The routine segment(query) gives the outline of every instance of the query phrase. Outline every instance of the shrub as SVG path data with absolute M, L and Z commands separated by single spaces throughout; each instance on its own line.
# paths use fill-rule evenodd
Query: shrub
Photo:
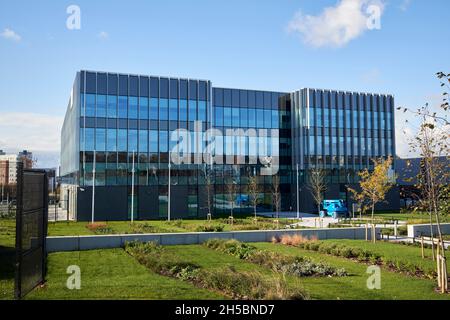
M 224 225 L 218 224 L 207 224 L 203 225 L 197 226 L 196 231 L 199 232 L 222 232 L 224 229 Z
M 263 299 L 272 300 L 276 299 L 285 300 L 304 300 L 309 298 L 305 291 L 298 288 L 290 288 L 285 280 L 279 278 L 271 279 L 267 279 L 258 273 L 254 272 L 238 272 L 232 269 L 224 269 L 226 270 L 203 271 L 199 280 L 203 287 L 218 290 L 227 293 L 235 299 Z
M 97 234 L 110 234 L 114 233 L 113 229 L 110 227 L 105 223 L 102 223 L 99 222 L 95 223 L 90 223 L 85 226 L 91 231 Z

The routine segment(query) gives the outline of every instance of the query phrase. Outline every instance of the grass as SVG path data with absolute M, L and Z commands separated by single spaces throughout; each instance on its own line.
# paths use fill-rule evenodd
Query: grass
M 441 295 L 434 292 L 435 282 L 427 279 L 420 279 L 389 271 L 383 269 L 381 273 L 381 290 L 371 290 L 367 289 L 366 282 L 369 275 L 366 272 L 367 266 L 357 262 L 343 258 L 326 255 L 317 252 L 309 251 L 293 247 L 269 243 L 259 243 L 254 245 L 260 249 L 276 251 L 285 254 L 308 257 L 317 261 L 322 261 L 336 267 L 344 268 L 351 275 L 347 277 L 334 277 L 330 278 L 316 277 L 302 278 L 302 284 L 313 299 L 344 299 L 367 300 L 401 300 L 405 299 L 420 300 L 432 300 L 443 299 L 450 300 L 450 295 Z
M 185 299 L 189 300 L 206 299 L 224 299 L 219 294 L 195 287 L 189 283 L 161 276 L 150 271 L 139 263 L 122 249 L 112 249 L 108 250 L 98 250 L 78 252 L 53 253 L 49 255 L 47 281 L 44 287 L 35 289 L 26 299 Z M 69 265 L 79 265 L 81 272 L 81 290 L 70 290 L 66 288 L 66 282 L 69 275 L 65 271 Z
M 424 249 L 426 259 L 422 259 L 421 254 L 421 248 L 414 246 L 407 246 L 403 244 L 379 241 L 375 243 L 362 240 L 348 240 L 343 239 L 339 240 L 324 240 L 320 242 L 333 244 L 346 245 L 353 247 L 357 247 L 377 254 L 385 261 L 391 261 L 395 263 L 417 267 L 424 271 L 425 273 L 430 274 L 434 272 L 436 268 L 436 263 L 432 259 L 432 250 L 428 248 Z M 450 273 L 450 267 L 448 264 L 448 269 Z
M 235 220 L 233 225 L 228 224 L 227 219 L 221 218 L 217 218 L 210 222 L 203 220 L 186 220 L 160 221 L 135 221 L 133 224 L 128 221 L 99 222 L 106 225 L 108 229 L 106 233 L 120 234 L 143 233 L 170 233 L 191 232 L 217 230 L 222 231 L 255 230 L 269 230 L 275 227 L 272 218 L 258 218 L 258 222 L 255 224 L 252 218 L 239 218 Z M 89 235 L 96 234 L 96 232 L 87 228 L 88 222 L 49 222 L 48 229 L 48 236 L 55 236 L 78 235 Z M 280 228 L 292 223 L 289 219 L 280 219 Z
M 429 217 L 428 213 L 415 212 L 413 213 L 391 213 L 379 212 L 375 214 L 375 218 L 386 220 L 398 220 L 405 221 L 409 224 L 425 224 L 429 223 Z M 442 223 L 450 222 L 450 215 L 440 215 Z M 363 218 L 369 219 L 372 217 L 369 215 L 363 215 Z M 360 216 L 355 214 L 355 218 Z
M 10 220 L 0 219 L 0 300 L 5 299 L 9 299 L 13 297 L 14 291 L 14 273 L 15 251 L 15 220 Z

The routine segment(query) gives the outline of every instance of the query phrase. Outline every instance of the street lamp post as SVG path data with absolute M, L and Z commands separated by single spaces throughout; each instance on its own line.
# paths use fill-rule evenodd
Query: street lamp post
M 169 157 L 168 170 L 168 221 L 171 221 L 171 166 L 170 159 Z
M 132 224 L 134 220 L 134 188 L 135 182 L 134 184 L 135 176 L 135 152 L 133 149 L 132 160 L 132 174 L 131 199 L 131 220 Z
M 296 199 L 297 215 L 297 219 L 300 220 L 299 202 L 299 173 L 298 162 L 296 165 Z
M 94 149 L 93 171 L 93 175 L 92 188 L 92 196 L 91 215 L 91 222 L 93 225 L 95 218 L 94 220 L 95 206 L 95 188 L 96 170 L 96 152 Z

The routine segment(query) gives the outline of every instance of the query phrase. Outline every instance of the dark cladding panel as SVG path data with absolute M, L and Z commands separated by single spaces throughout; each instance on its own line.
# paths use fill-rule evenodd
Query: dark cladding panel
M 113 95 L 117 95 L 118 91 L 118 78 L 117 74 L 108 74 L 108 94 Z
M 198 82 L 195 80 L 189 80 L 189 99 L 192 100 L 196 100 L 197 98 L 197 90 Z
M 215 106 L 224 106 L 223 95 L 223 89 L 215 88 L 213 90 L 213 97 L 214 101 L 213 102 Z
M 208 96 L 207 91 L 208 85 L 207 87 L 207 82 L 203 81 L 199 81 L 199 100 L 206 101 Z
M 144 76 L 141 76 L 140 79 L 140 84 L 139 95 L 142 97 L 148 97 L 149 93 L 149 78 Z
M 86 93 L 91 93 L 95 94 L 96 92 L 96 73 L 88 72 L 86 74 Z
M 168 99 L 169 97 L 169 80 L 166 78 L 160 78 L 160 98 L 163 98 Z
M 97 94 L 99 94 L 103 95 L 107 94 L 107 77 L 106 73 L 97 73 Z
M 170 98 L 173 99 L 178 99 L 178 80 L 176 79 L 170 79 Z
M 128 76 L 124 75 L 119 75 L 119 95 L 125 96 L 128 95 Z
M 187 80 L 180 80 L 180 99 L 187 100 L 188 98 L 188 84 Z
M 248 105 L 248 91 L 246 90 L 240 90 L 240 106 L 243 107 L 247 107 Z
M 231 107 L 232 104 L 231 89 L 224 89 L 224 106 L 227 107 Z
M 138 82 L 139 80 L 137 76 L 130 76 L 129 79 L 129 95 L 132 96 L 138 96 Z
M 239 92 L 241 90 L 233 89 L 232 92 L 232 106 L 235 107 L 239 107 L 240 103 Z
M 153 98 L 158 98 L 159 96 L 159 79 L 154 77 L 151 77 L 150 80 L 150 96 Z

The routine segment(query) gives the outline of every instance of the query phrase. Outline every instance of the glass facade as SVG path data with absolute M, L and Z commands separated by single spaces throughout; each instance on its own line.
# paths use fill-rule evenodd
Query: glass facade
M 202 133 L 211 128 L 219 130 L 224 136 L 214 136 L 216 147 L 213 154 L 224 161 L 212 165 L 214 212 L 221 213 L 226 210 L 226 185 L 232 181 L 237 185 L 237 199 L 248 199 L 248 176 L 257 174 L 261 201 L 258 211 L 272 211 L 272 175 L 259 175 L 265 165 L 259 157 L 254 163 L 251 159 L 264 153 L 278 164 L 283 211 L 293 209 L 292 185 L 295 181 L 295 170 L 298 164 L 302 182 L 305 170 L 317 166 L 327 169 L 332 183 L 351 183 L 357 181 L 357 171 L 371 166 L 370 158 L 395 155 L 394 130 L 394 103 L 393 96 L 306 89 L 290 93 L 218 88 L 213 88 L 210 81 L 81 71 L 77 75 L 71 99 L 62 132 L 61 171 L 67 182 L 82 187 L 96 186 L 125 188 L 128 214 L 132 209 L 139 220 L 147 194 L 140 194 L 147 188 L 157 195 L 150 209 L 156 218 L 165 218 L 168 214 L 169 153 L 178 144 L 170 134 L 177 129 L 186 129 L 192 141 L 195 141 L 194 125 L 200 121 Z M 198 217 L 204 209 L 202 191 L 205 185 L 204 165 L 193 162 L 170 166 L 171 185 L 180 190 L 185 205 L 183 216 Z M 251 210 L 249 201 L 239 201 L 234 204 L 235 210 Z M 131 186 L 134 168 L 136 192 L 133 202 L 137 208 L 131 209 Z M 205 146 L 205 142 L 192 144 L 193 158 Z M 235 132 L 243 132 L 238 138 Z

